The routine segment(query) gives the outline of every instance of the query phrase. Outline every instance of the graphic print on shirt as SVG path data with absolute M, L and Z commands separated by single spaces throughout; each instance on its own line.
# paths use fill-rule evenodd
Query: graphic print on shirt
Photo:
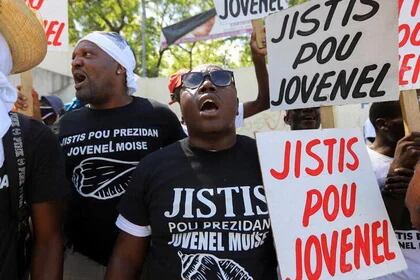
M 130 162 L 98 157 L 84 159 L 78 166 L 76 166 L 73 171 L 72 181 L 80 195 L 87 197 L 91 197 L 102 200 L 116 197 L 122 195 L 125 191 L 128 185 L 128 181 L 125 175 L 133 171 L 138 163 L 139 162 Z
M 182 254 L 182 252 L 177 252 L 180 257 L 182 264 L 181 280 L 211 279 L 224 280 L 254 280 L 245 270 L 245 269 L 235 262 L 231 260 L 227 259 L 220 259 L 210 254 Z
M 9 188 L 9 179 L 7 174 L 6 174 L 3 176 L 2 177 L 0 173 L 0 190 L 4 189 Z
M 182 262 L 182 279 L 188 280 L 203 279 L 219 279 L 223 280 L 244 279 L 253 279 L 242 266 L 233 260 L 217 257 L 233 252 L 237 252 L 241 255 L 252 252 L 262 247 L 270 236 L 271 225 L 262 185 L 257 186 L 239 186 L 211 188 L 172 188 L 171 193 L 171 208 L 163 212 L 166 219 L 171 239 L 167 244 L 183 252 L 182 254 L 178 253 Z M 214 254 L 210 256 L 207 252 Z
M 99 200 L 106 200 L 115 198 L 124 194 L 131 177 L 132 172 L 144 154 L 150 153 L 159 143 L 160 132 L 159 128 L 125 128 L 105 129 L 86 132 L 66 136 L 61 139 L 61 144 L 67 157 L 67 162 L 71 167 L 68 171 L 71 176 L 71 180 L 76 190 L 81 196 L 92 198 Z

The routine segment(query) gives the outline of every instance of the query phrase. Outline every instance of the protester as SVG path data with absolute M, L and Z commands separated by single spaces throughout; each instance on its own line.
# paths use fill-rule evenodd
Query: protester
M 286 110 L 286 114 L 284 118 L 284 122 L 289 125 L 291 130 L 317 129 L 319 128 L 321 123 L 320 114 L 320 107 L 311 107 L 313 108 L 298 109 Z
M 404 127 L 401 109 L 398 101 L 383 102 L 373 103 L 370 109 L 369 117 L 376 131 L 376 137 L 372 145 L 368 148 L 368 152 L 382 195 L 387 211 L 399 242 L 408 267 L 408 269 L 401 272 L 390 274 L 376 279 L 387 280 L 394 280 L 398 279 L 415 280 L 420 279 L 420 249 L 416 246 L 406 246 L 407 242 L 418 244 L 419 240 L 420 232 L 412 230 L 409 211 L 405 206 L 405 198 L 408 185 L 413 175 L 413 170 L 416 163 L 420 158 L 420 133 L 414 132 L 404 137 Z
M 405 200 L 410 213 L 411 218 L 411 222 L 415 228 L 419 230 L 420 228 L 420 162 L 419 162 L 416 169 L 408 188 Z
M 229 279 L 241 279 L 268 280 L 277 279 L 274 247 L 262 182 L 255 141 L 245 136 L 236 135 L 234 121 L 238 105 L 233 73 L 216 66 L 201 66 L 183 76 L 180 98 L 181 111 L 189 132 L 189 137 L 150 155 L 141 161 L 134 174 L 127 193 L 123 198 L 119 206 L 120 215 L 116 223 L 121 230 L 107 273 L 106 279 L 136 279 L 142 269 L 145 255 L 150 256 L 146 279 Z M 151 246 L 147 248 L 151 238 Z
M 256 100 L 240 103 L 239 102 L 235 124 L 238 129 L 244 125 L 244 119 L 259 113 L 269 108 L 269 84 L 265 58 L 267 53 L 266 48 L 258 48 L 256 40 L 256 35 L 254 31 L 251 36 L 250 46 L 251 50 L 251 55 L 253 62 L 258 84 L 258 94 Z M 169 103 L 170 105 L 174 103 L 179 103 L 179 97 L 182 84 L 181 79 L 182 75 L 190 71 L 186 69 L 181 69 L 170 76 L 168 87 L 171 99 Z M 187 134 L 186 126 L 182 120 L 184 132 Z
M 60 140 L 66 156 L 67 177 L 72 181 L 74 195 L 69 212 L 69 219 L 65 228 L 74 250 L 65 261 L 65 279 L 103 279 L 105 271 L 118 232 L 114 222 L 117 217 L 116 205 L 125 191 L 133 171 L 141 158 L 148 154 L 180 139 L 185 136 L 175 115 L 168 107 L 147 99 L 131 96 L 137 89 L 134 72 L 135 62 L 134 54 L 125 40 L 118 33 L 93 32 L 80 40 L 73 51 L 72 72 L 75 83 L 76 98 L 88 106 L 66 113 L 60 121 Z
M 62 200 L 68 193 L 67 185 L 64 178 L 64 161 L 57 140 L 48 128 L 36 121 L 17 114 L 10 112 L 17 98 L 17 92 L 7 79 L 7 75 L 19 73 L 33 68 L 44 58 L 47 48 L 46 37 L 42 26 L 38 19 L 26 5 L 24 1 L 2 1 L 0 5 L 0 161 L 0 253 L 2 257 L 0 264 L 0 279 L 28 279 L 28 271 L 32 280 L 62 279 L 63 257 L 63 238 L 61 228 L 61 219 L 63 204 Z M 29 260 L 31 251 L 33 257 Z M 29 214 L 31 219 L 29 223 Z
M 404 127 L 401 109 L 398 101 L 389 101 L 387 102 L 378 102 L 371 105 L 369 113 L 369 118 L 375 129 L 376 135 L 375 141 L 369 147 L 367 150 L 380 188 L 383 190 L 390 165 L 393 159 L 398 141 L 404 137 Z

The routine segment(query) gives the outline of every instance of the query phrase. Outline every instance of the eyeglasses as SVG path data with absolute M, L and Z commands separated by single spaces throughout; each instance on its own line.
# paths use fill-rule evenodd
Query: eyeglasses
M 208 76 L 213 84 L 218 87 L 225 87 L 231 85 L 232 82 L 234 82 L 234 76 L 232 71 L 224 70 L 216 70 L 209 72 L 189 72 L 182 75 L 182 85 L 188 88 L 193 89 L 197 88 L 202 85 L 202 84 Z

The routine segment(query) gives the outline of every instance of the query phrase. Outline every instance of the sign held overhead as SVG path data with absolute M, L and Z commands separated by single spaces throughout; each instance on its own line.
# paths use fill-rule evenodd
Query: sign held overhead
M 314 0 L 266 17 L 271 108 L 275 110 L 382 101 L 398 99 L 398 12 L 396 1 L 363 0 L 333 1 Z
M 271 13 L 288 8 L 288 0 L 214 0 L 215 7 L 217 12 L 218 16 L 222 23 L 230 23 L 256 19 L 262 18 L 266 16 Z

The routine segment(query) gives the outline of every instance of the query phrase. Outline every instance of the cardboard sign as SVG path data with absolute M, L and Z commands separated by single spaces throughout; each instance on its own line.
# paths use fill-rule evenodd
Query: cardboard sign
M 266 24 L 268 53 L 271 109 L 278 110 L 331 105 L 398 100 L 398 10 L 396 1 L 365 0 L 332 1 L 314 0 L 306 3 L 277 13 L 267 17 Z
M 48 43 L 48 51 L 67 51 L 69 43 L 68 28 L 68 7 L 67 0 L 25 0 L 27 5 L 31 8 L 39 13 L 43 20 L 43 21 Z
M 280 269 L 283 280 L 299 279 L 369 279 L 404 269 L 406 265 L 392 228 L 372 169 L 361 133 L 354 129 L 325 129 L 317 131 L 309 130 L 289 132 L 275 132 L 257 133 L 257 143 L 264 185 Z
M 232 23 L 239 22 L 247 20 L 257 19 L 265 17 L 270 13 L 276 12 L 280 10 L 286 9 L 288 6 L 288 0 L 214 0 L 214 2 L 218 17 L 222 23 Z
M 238 23 L 232 24 L 222 24 L 220 19 L 216 16 L 209 21 L 198 27 L 175 42 L 175 44 L 188 43 L 213 39 L 236 36 L 244 34 L 252 34 L 252 26 L 250 21 L 246 21 Z M 160 41 L 162 49 L 167 47 L 167 45 L 165 37 L 162 32 Z
M 400 63 L 399 82 L 401 90 L 420 89 L 420 0 L 399 0 L 399 36 L 400 58 Z

